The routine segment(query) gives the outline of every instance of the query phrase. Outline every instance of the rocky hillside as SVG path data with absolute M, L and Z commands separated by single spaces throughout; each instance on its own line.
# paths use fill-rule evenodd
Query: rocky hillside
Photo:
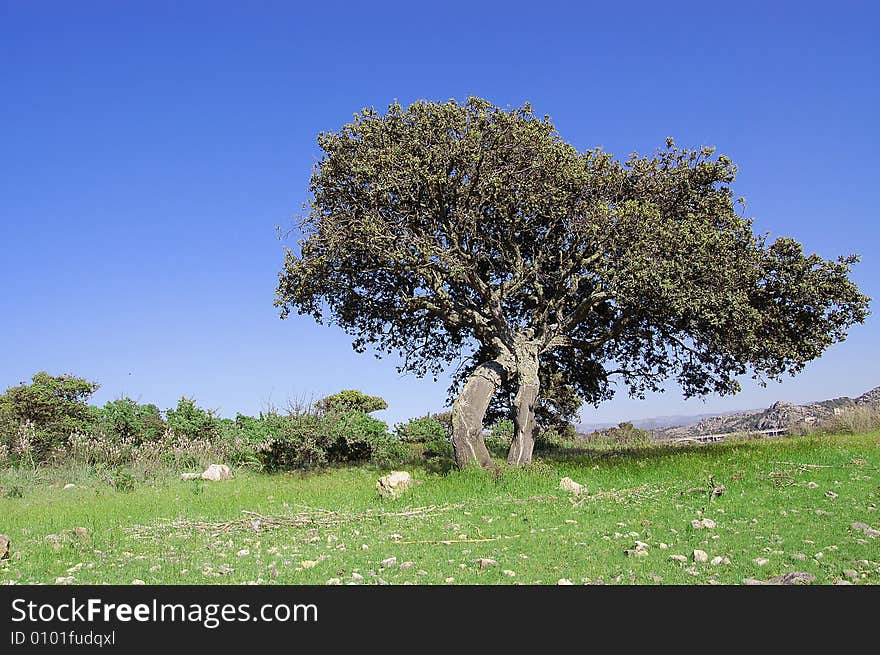
M 653 437 L 658 440 L 664 440 L 712 434 L 720 434 L 775 429 L 790 429 L 800 426 L 810 426 L 831 418 L 844 411 L 861 406 L 870 406 L 880 409 L 880 386 L 854 399 L 846 397 L 800 405 L 778 401 L 763 411 L 728 414 L 711 417 L 690 425 L 675 427 L 653 431 Z

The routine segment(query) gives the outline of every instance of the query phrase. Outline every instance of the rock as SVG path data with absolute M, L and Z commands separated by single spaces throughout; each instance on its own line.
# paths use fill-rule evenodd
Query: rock
M 812 482 L 808 482 L 806 486 L 811 489 L 815 489 L 819 487 L 820 486 L 816 483 L 811 481 Z
M 838 497 L 838 496 L 839 495 L 832 491 L 829 491 L 825 493 L 825 496 L 831 499 L 834 499 Z
M 847 580 L 838 580 L 833 583 L 834 585 L 843 586 L 851 586 L 853 583 Z
M 502 573 L 506 576 L 510 577 L 514 577 L 516 575 L 514 571 L 507 569 L 505 570 L 503 570 Z
M 144 580 L 138 579 L 133 579 L 131 583 L 132 585 L 141 586 L 139 585 L 144 585 L 146 584 Z
M 747 585 L 764 585 L 769 583 L 764 581 L 751 578 L 746 578 L 742 580 L 742 584 Z
M 695 549 L 692 554 L 694 562 L 705 563 L 709 561 L 708 555 L 704 550 Z
M 412 486 L 412 479 L 410 473 L 403 471 L 393 471 L 389 474 L 382 477 L 377 481 L 376 486 L 377 493 L 382 497 L 395 498 Z
M 9 559 L 10 555 L 10 539 L 5 535 L 0 534 L 0 559 Z
M 674 554 L 669 557 L 671 560 L 683 563 L 684 563 L 688 562 L 687 557 L 680 555 Z
M 874 538 L 880 536 L 880 530 L 873 529 L 868 525 L 864 523 L 860 522 L 853 522 L 850 527 L 855 530 L 861 531 L 867 536 Z
M 638 550 L 647 550 L 649 546 L 647 543 L 640 541 L 635 541 L 635 549 Z
M 629 549 L 625 550 L 625 554 L 630 557 L 647 557 L 649 553 L 643 549 L 636 548 L 634 549 Z
M 759 566 L 763 566 L 769 563 L 769 559 L 761 557 L 758 557 L 753 560 L 755 564 Z
M 68 483 L 64 485 L 63 490 L 65 491 L 73 489 L 77 486 L 76 485 L 72 483 Z
M 489 558 L 479 558 L 474 561 L 479 565 L 480 568 L 485 568 L 497 566 L 499 564 L 496 560 Z
M 73 584 L 74 580 L 74 576 L 69 576 L 67 577 L 56 577 L 55 584 L 62 585 Z
M 221 464 L 212 464 L 200 475 L 201 479 L 211 481 L 221 481 L 231 479 L 232 475 L 230 468 L 228 466 Z
M 343 581 L 339 578 L 331 578 L 326 581 L 327 586 L 328 585 L 341 585 Z
M 186 481 L 192 480 L 201 479 L 202 474 L 198 473 L 183 473 L 180 475 L 180 479 Z
M 246 557 L 250 555 L 250 553 L 249 549 L 242 549 L 238 551 L 237 550 L 236 556 L 241 558 L 242 557 Z
M 380 565 L 383 568 L 387 568 L 395 566 L 399 563 L 396 557 L 389 557 L 381 562 Z
M 351 575 L 352 580 L 359 581 L 363 580 L 364 576 L 359 573 L 355 572 L 354 571 Z
M 710 561 L 711 565 L 716 566 L 721 564 L 724 562 L 724 558 L 720 556 L 716 556 Z
M 586 488 L 581 484 L 574 481 L 570 477 L 565 477 L 560 480 L 559 489 L 578 495 L 586 492 Z
M 711 519 L 696 519 L 691 521 L 691 524 L 694 529 L 716 529 L 716 522 Z
M 670 547 L 665 543 L 662 542 L 658 544 L 658 548 L 664 550 L 668 549 Z
M 856 580 L 860 577 L 857 571 L 850 569 L 846 569 L 842 571 L 842 572 L 845 577 Z
M 772 577 L 767 582 L 767 584 L 778 585 L 791 585 L 810 584 L 816 580 L 815 574 L 793 571 Z
M 557 585 L 562 586 L 570 586 L 574 584 L 571 580 L 564 578 L 562 578 L 557 581 Z
M 399 570 L 407 570 L 414 567 L 414 562 L 410 561 L 404 561 L 406 562 L 401 563 L 399 568 L 401 569 Z

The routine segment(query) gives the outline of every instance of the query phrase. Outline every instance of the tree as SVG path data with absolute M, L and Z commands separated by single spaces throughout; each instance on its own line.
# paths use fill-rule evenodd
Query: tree
M 359 411 L 368 414 L 377 411 L 387 409 L 388 406 L 386 401 L 380 397 L 367 395 L 358 390 L 343 390 L 319 400 L 316 407 L 322 412 L 327 413 L 333 412 L 340 413 L 355 411 Z
M 599 149 L 581 152 L 563 141 L 548 118 L 537 118 L 529 106 L 505 111 L 474 97 L 466 102 L 418 102 L 405 109 L 395 102 L 384 115 L 365 108 L 339 131 L 321 133 L 317 140 L 324 153 L 311 178 L 312 207 L 302 224 L 299 254 L 288 249 L 275 296 L 283 318 L 293 311 L 336 323 L 354 337 L 353 348 L 399 354 L 403 371 L 435 375 L 454 360 L 471 355 L 453 410 L 453 442 L 457 464 L 493 465 L 482 438 L 483 419 L 493 395 L 502 387 L 512 390 L 515 433 L 508 460 L 516 464 L 530 461 L 538 426 L 535 414 L 543 378 L 593 404 L 612 396 L 616 380 L 637 397 L 674 377 L 686 396 L 739 391 L 738 377 L 749 372 L 761 382 L 797 372 L 866 317 L 868 300 L 848 277 L 855 255 L 831 260 L 806 254 L 795 240 L 754 235 L 751 220 L 740 216 L 731 189 L 737 167 L 711 148 L 681 149 L 669 138 L 664 149 L 649 157 L 634 154 L 622 163 Z
M 87 401 L 99 387 L 97 383 L 71 375 L 54 376 L 42 370 L 32 376 L 30 385 L 23 382 L 17 386 L 9 387 L 4 395 L 0 395 L 0 431 L 7 432 L 6 437 L 11 438 L 11 433 L 22 422 L 31 422 L 36 432 L 36 449 L 41 457 L 45 456 L 51 449 L 66 440 L 72 432 L 86 430 L 93 421 Z M 0 434 L 1 443 L 4 435 Z

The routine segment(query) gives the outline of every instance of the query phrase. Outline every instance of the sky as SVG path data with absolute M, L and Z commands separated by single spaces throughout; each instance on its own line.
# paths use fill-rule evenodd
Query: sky
M 826 258 L 853 252 L 863 255 L 852 276 L 868 296 L 880 298 L 880 226 L 877 221 L 878 139 L 878 7 L 869 2 L 606 3 L 418 2 L 138 2 L 0 0 L 0 391 L 41 371 L 73 373 L 102 383 L 94 403 L 126 395 L 167 409 L 184 394 L 228 417 L 352 387 L 383 396 L 391 407 L 379 415 L 390 423 L 443 408 L 448 382 L 397 374 L 395 359 L 356 354 L 339 328 L 316 325 L 309 316 L 280 319 L 272 299 L 285 245 L 274 228 L 289 226 L 308 200 L 308 179 L 320 155 L 315 138 L 320 131 L 338 129 L 363 107 L 480 96 L 504 107 L 530 102 L 539 115 L 549 114 L 563 138 L 582 150 L 598 146 L 618 156 L 655 151 L 669 135 L 681 146 L 713 145 L 740 166 L 734 192 L 745 197 L 757 231 L 794 237 Z M 580 415 L 588 423 L 761 407 L 779 399 L 802 402 L 861 393 L 880 384 L 880 319 L 876 313 L 797 377 L 763 388 L 744 378 L 742 394 L 684 401 L 675 385 L 642 401 L 619 396 Z

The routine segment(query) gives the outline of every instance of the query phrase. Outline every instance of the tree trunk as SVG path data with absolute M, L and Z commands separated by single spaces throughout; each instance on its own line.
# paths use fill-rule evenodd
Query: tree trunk
M 538 358 L 537 351 L 534 345 L 528 343 L 518 350 L 516 359 L 517 365 L 516 378 L 518 386 L 514 401 L 514 437 L 508 455 L 507 462 L 512 465 L 525 464 L 531 462 L 538 428 L 535 413 L 535 407 L 539 394 Z
M 461 467 L 476 463 L 485 468 L 495 467 L 483 438 L 483 422 L 490 400 L 502 382 L 503 369 L 497 361 L 489 361 L 478 365 L 467 381 L 453 405 L 452 416 L 453 435 L 452 440 L 456 464 Z

